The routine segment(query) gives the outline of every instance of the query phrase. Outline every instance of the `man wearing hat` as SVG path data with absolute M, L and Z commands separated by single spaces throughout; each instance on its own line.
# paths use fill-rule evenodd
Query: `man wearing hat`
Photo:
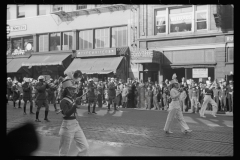
M 29 78 L 25 79 L 25 81 L 22 86 L 23 90 L 23 94 L 24 108 L 24 113 L 26 116 L 26 109 L 27 101 L 31 102 L 30 103 L 30 114 L 34 114 L 32 110 L 33 109 L 32 94 L 32 89 L 33 91 L 32 85 Z
M 7 99 L 9 102 L 10 97 L 12 94 L 12 89 L 11 89 L 13 84 L 12 80 L 9 76 L 7 79 Z
M 116 92 L 117 86 L 115 86 L 114 82 L 114 78 L 111 78 L 111 80 L 108 84 L 107 86 L 107 90 L 108 94 L 107 92 L 108 96 L 108 111 L 110 111 L 110 105 L 111 103 L 114 107 L 114 110 L 117 111 L 115 100 L 116 96 Z
M 212 116 L 215 117 L 216 117 L 217 110 L 218 110 L 216 102 L 212 99 L 213 92 L 212 90 L 213 86 L 210 84 L 208 84 L 205 89 L 205 94 L 203 103 L 201 109 L 199 113 L 200 113 L 200 117 L 205 118 L 207 117 L 205 116 L 204 115 L 204 114 L 208 104 L 210 103 L 212 106 Z
M 179 89 L 179 85 L 175 78 L 171 82 L 171 84 L 172 88 L 170 92 L 170 96 L 172 100 L 170 104 L 169 103 L 169 107 L 168 111 L 169 111 L 166 122 L 164 128 L 165 133 L 168 134 L 173 133 L 170 129 L 172 125 L 172 123 L 175 117 L 176 117 L 180 125 L 181 129 L 182 132 L 186 134 L 192 132 L 192 130 L 190 130 L 184 119 L 181 109 L 179 100 L 181 93 L 181 91 L 183 90 Z
M 94 79 L 89 79 L 88 82 L 89 82 L 87 86 L 88 90 L 87 97 L 88 95 L 88 114 L 91 114 L 90 107 L 91 104 L 93 104 L 93 109 L 92 113 L 95 114 L 97 114 L 95 111 L 97 96 L 95 93 L 95 91 L 97 88 L 94 83 L 93 80 Z
M 48 123 L 49 122 L 48 118 L 47 118 L 49 110 L 49 107 L 47 99 L 46 90 L 48 87 L 49 89 L 49 85 L 45 82 L 44 81 L 45 78 L 43 76 L 39 76 L 38 79 L 38 81 L 35 86 L 37 92 L 36 99 L 37 110 L 36 115 L 36 120 L 34 121 L 39 122 L 41 122 L 38 117 L 39 116 L 39 112 L 42 106 L 46 107 L 45 108 L 45 116 L 44 121 L 45 119 Z
M 20 97 L 21 99 L 20 95 L 20 91 L 18 89 L 18 81 L 14 80 L 16 81 L 13 81 L 13 85 L 11 89 L 12 89 L 13 95 L 13 105 L 15 109 L 15 104 L 17 100 L 19 100 L 19 104 L 18 102 L 19 107 L 17 108 L 21 108 L 21 101 Z

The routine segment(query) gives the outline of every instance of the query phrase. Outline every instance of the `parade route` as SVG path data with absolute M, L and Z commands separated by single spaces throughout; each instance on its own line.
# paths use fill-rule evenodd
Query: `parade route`
M 85 134 L 90 146 L 89 156 L 94 156 L 233 156 L 233 116 L 219 115 L 215 118 L 210 114 L 205 114 L 207 118 L 200 118 L 199 114 L 185 113 L 183 114 L 186 121 L 190 128 L 194 131 L 188 135 L 181 133 L 179 124 L 174 123 L 172 130 L 173 134 L 167 135 L 162 131 L 167 117 L 167 111 L 162 111 L 142 110 L 130 108 L 126 109 L 119 109 L 122 111 L 113 111 L 113 107 L 109 113 L 105 105 L 103 108 L 96 108 L 97 115 L 87 114 L 87 107 L 83 105 L 82 109 L 78 109 L 78 115 L 77 119 Z M 7 105 L 7 131 L 28 121 L 30 121 L 35 124 L 41 143 L 38 149 L 34 154 L 36 156 L 58 156 L 59 137 L 58 133 L 62 120 L 62 114 L 57 115 L 54 111 L 53 105 L 50 104 L 49 120 L 52 122 L 46 122 L 43 120 L 44 116 L 44 108 L 42 108 L 39 115 L 40 123 L 34 122 L 35 115 L 29 115 L 29 104 L 27 104 L 27 115 L 23 115 L 23 109 L 14 109 L 10 101 L 10 105 Z M 69 152 L 69 156 L 76 155 L 77 149 L 73 141 Z M 36 108 L 32 109 L 35 113 Z

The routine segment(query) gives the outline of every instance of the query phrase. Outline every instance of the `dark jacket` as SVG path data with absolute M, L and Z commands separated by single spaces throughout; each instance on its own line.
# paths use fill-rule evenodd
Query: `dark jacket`
M 46 100 L 47 98 L 46 88 L 49 88 L 48 84 L 44 82 L 43 83 L 41 82 L 37 82 L 35 86 L 35 87 L 37 91 L 36 100 Z
M 70 119 L 76 119 L 75 112 L 76 114 L 76 108 L 77 106 L 70 102 L 68 100 L 62 99 L 60 105 L 60 107 L 64 116 L 63 117 L 65 120 Z M 68 97 L 71 101 L 73 101 L 72 98 Z
M 110 82 L 109 82 L 107 86 L 108 90 L 108 97 L 114 99 L 116 97 L 116 93 L 115 89 L 117 89 L 117 88 L 114 83 Z
M 23 90 L 23 100 L 26 99 L 30 99 L 32 96 L 32 88 L 29 84 L 25 83 L 24 82 L 22 86 Z

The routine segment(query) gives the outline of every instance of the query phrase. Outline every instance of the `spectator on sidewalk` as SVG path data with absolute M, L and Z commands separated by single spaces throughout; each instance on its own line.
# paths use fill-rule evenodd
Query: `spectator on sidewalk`
M 199 101 L 199 90 L 195 87 L 197 86 L 192 86 L 192 87 L 189 91 L 189 95 L 191 102 L 191 107 L 192 113 L 196 113 L 197 111 L 197 105 Z
M 169 103 L 168 105 L 169 92 L 168 87 L 166 83 L 163 83 L 162 94 L 163 100 L 163 104 L 164 110 L 167 110 L 168 108 Z
M 126 82 L 123 86 L 122 97 L 122 108 L 127 108 L 128 102 L 128 92 L 129 90 L 127 85 Z
M 152 105 L 153 93 L 152 88 L 149 84 L 146 91 L 145 92 L 145 96 L 146 106 L 145 110 L 146 109 L 150 110 Z
M 88 80 L 89 82 L 87 86 L 88 91 L 87 95 L 88 99 L 88 114 L 91 114 L 90 107 L 92 104 L 93 106 L 92 114 L 93 112 L 93 114 L 97 114 L 95 111 L 97 97 L 96 96 L 95 91 L 97 88 L 95 84 L 93 83 L 93 79 L 90 79 Z
M 219 101 L 220 97 L 220 88 L 218 84 L 216 82 L 214 86 L 216 87 L 213 89 L 213 96 L 214 94 L 213 98 L 216 103 L 217 103 L 218 111 L 222 110 L 221 109 Z
M 228 104 L 229 108 L 229 110 L 227 111 L 232 112 L 233 110 L 233 90 L 234 92 L 233 87 L 233 83 L 231 80 L 228 88 L 227 91 Z
M 185 101 L 186 101 L 187 95 L 184 85 L 179 86 L 183 89 L 182 90 L 180 97 L 179 97 L 181 109 L 182 112 L 185 113 L 187 108 Z
M 158 103 L 159 89 L 156 85 L 154 85 L 152 86 L 153 96 L 153 102 L 154 108 L 153 106 L 152 110 L 160 110 L 159 103 Z
M 18 81 L 13 81 L 13 84 L 11 90 L 12 88 L 13 96 L 13 105 L 15 109 L 16 100 L 17 101 L 18 99 L 18 103 L 19 107 L 17 108 L 21 108 L 21 101 L 20 92 L 17 87 L 18 83 Z
M 139 90 L 139 108 L 144 109 L 145 107 L 145 89 L 146 91 L 145 86 L 142 79 L 140 81 L 139 88 L 138 86 Z
M 227 91 L 226 86 L 222 85 L 219 87 L 221 87 L 219 95 L 220 97 L 220 101 L 221 111 L 227 112 L 227 106 L 226 104 L 227 100 L 226 102 L 227 98 Z
M 109 82 L 107 88 L 108 86 L 108 111 L 110 111 L 110 105 L 112 105 L 113 106 L 115 111 L 119 110 L 116 108 L 115 97 L 116 99 L 116 89 L 117 87 L 114 83 L 114 78 L 111 78 L 111 81 Z

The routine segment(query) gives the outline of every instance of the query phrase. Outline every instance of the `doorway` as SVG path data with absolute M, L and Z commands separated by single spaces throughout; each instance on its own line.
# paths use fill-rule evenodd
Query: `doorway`
M 143 82 L 147 82 L 148 81 L 148 77 L 151 77 L 151 81 L 155 83 L 156 82 L 158 82 L 158 71 L 140 71 L 139 74 L 140 79 L 143 79 Z

